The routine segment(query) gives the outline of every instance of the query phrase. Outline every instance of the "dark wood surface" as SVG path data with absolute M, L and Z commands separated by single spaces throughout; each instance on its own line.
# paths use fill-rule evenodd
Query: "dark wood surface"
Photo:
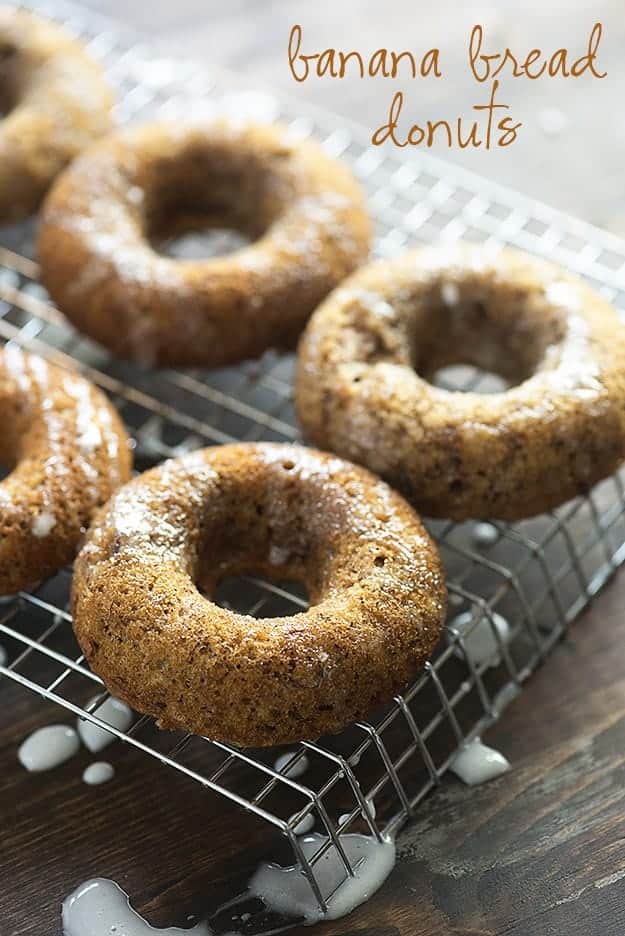
M 485 739 L 510 757 L 513 772 L 479 788 L 469 788 L 450 777 L 399 839 L 399 862 L 395 873 L 383 890 L 345 921 L 319 928 L 320 936 L 520 936 L 622 936 L 625 927 L 625 671 L 623 605 L 625 582 L 616 580 L 577 625 Z
M 625 640 L 625 578 L 620 575 L 580 621 L 486 738 L 512 761 L 512 773 L 479 789 L 469 789 L 450 776 L 398 839 L 398 867 L 379 893 L 347 919 L 312 930 L 322 936 L 582 936 L 622 936 L 625 931 Z M 92 3 L 158 38 L 170 51 L 206 57 L 287 90 L 299 93 L 357 119 L 381 109 L 389 90 L 351 83 L 294 88 L 285 68 L 286 35 L 293 20 L 306 23 L 312 42 L 337 45 L 444 45 L 455 59 L 474 13 L 499 31 L 529 45 L 552 42 L 561 34 L 570 46 L 581 28 L 600 18 L 609 24 L 606 52 L 611 79 L 597 86 L 510 87 L 508 99 L 529 120 L 525 141 L 504 154 L 472 159 L 472 167 L 620 233 L 625 233 L 625 206 L 622 183 L 625 131 L 621 115 L 623 19 L 614 0 L 529 2 L 520 17 L 517 5 L 507 2 L 460 14 L 453 0 L 426 5 L 403 1 L 326 4 L 281 2 L 180 0 L 130 4 L 121 0 Z M 0 713 L 0 795 L 3 845 L 0 854 L 0 936 L 60 936 L 60 899 L 84 879 L 97 874 L 117 880 L 154 925 L 184 924 L 187 914 L 200 913 L 242 887 L 266 849 L 262 831 L 188 780 L 119 745 L 109 754 L 118 771 L 109 786 L 88 789 L 79 778 L 90 757 L 84 752 L 67 766 L 43 776 L 27 776 L 16 762 L 17 745 L 33 727 L 63 718 L 16 687 L 3 685 Z M 453 64 L 448 82 L 423 91 L 427 108 L 465 108 L 473 94 L 454 78 Z M 568 128 L 555 137 L 546 136 L 534 118 L 541 108 L 559 107 L 568 117 Z
M 346 919 L 316 927 L 319 936 L 573 936 L 622 936 L 625 928 L 625 621 L 623 613 L 625 578 L 615 580 L 576 625 L 485 739 L 511 759 L 512 772 L 479 788 L 468 788 L 449 775 L 398 839 L 399 860 L 391 877 L 375 896 Z M 63 719 L 55 709 L 35 702 L 22 689 L 3 683 L 0 746 L 3 847 L 0 852 L 0 935 L 10 936 L 60 936 L 60 899 L 89 876 L 112 877 L 132 895 L 134 905 L 156 925 L 184 924 L 189 914 L 201 914 L 242 889 L 269 845 L 264 830 L 190 781 L 119 744 L 103 755 L 114 761 L 118 775 L 107 787 L 88 788 L 80 780 L 82 769 L 93 759 L 85 751 L 67 765 L 43 775 L 27 775 L 16 762 L 17 745 L 34 726 Z M 301 927 L 291 932 L 303 936 L 311 930 Z

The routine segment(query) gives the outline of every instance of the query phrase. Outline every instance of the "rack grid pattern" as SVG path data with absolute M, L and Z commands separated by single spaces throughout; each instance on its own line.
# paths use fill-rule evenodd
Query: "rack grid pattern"
M 0 673 L 45 699 L 110 731 L 120 739 L 251 813 L 286 838 L 324 913 L 333 894 L 325 892 L 316 872 L 317 862 L 332 849 L 344 867 L 344 880 L 356 872 L 343 845 L 345 832 L 364 832 L 377 838 L 395 832 L 443 777 L 459 748 L 491 724 L 579 613 L 625 558 L 625 491 L 620 473 L 549 515 L 514 525 L 491 524 L 489 542 L 479 540 L 475 524 L 431 523 L 449 576 L 450 620 L 445 637 L 418 681 L 388 706 L 335 737 L 298 744 L 276 768 L 277 751 L 247 751 L 204 739 L 158 732 L 148 717 L 138 717 L 126 733 L 110 727 L 96 713 L 107 695 L 99 679 L 87 668 L 73 637 L 68 609 L 69 569 L 34 590 L 1 601 L 0 636 L 9 656 Z M 625 311 L 625 242 L 423 154 L 410 159 L 370 146 L 358 127 L 336 129 L 331 117 L 257 91 L 247 91 L 188 62 L 170 62 L 123 35 L 108 20 L 56 0 L 31 4 L 80 35 L 105 66 L 118 94 L 118 119 L 123 122 L 192 112 L 194 117 L 224 111 L 286 121 L 297 134 L 317 136 L 328 152 L 349 162 L 367 189 L 377 224 L 376 255 L 393 255 L 410 243 L 466 239 L 491 244 L 511 244 L 554 260 L 583 275 Z M 49 301 L 38 281 L 32 250 L 32 227 L 0 230 L 0 342 L 15 343 L 82 370 L 110 394 L 137 443 L 138 470 L 197 447 L 234 440 L 298 440 L 291 396 L 292 356 L 268 353 L 259 361 L 215 372 L 165 370 L 156 375 L 116 359 L 74 331 Z M 292 613 L 306 606 L 305 598 L 289 585 L 247 578 L 224 584 L 219 599 L 242 612 L 265 616 Z M 470 368 L 452 368 L 440 377 L 450 389 L 492 390 L 491 378 Z M 309 814 L 325 837 L 314 855 L 305 856 L 296 829 Z M 480 631 L 490 649 L 477 659 L 471 642 Z

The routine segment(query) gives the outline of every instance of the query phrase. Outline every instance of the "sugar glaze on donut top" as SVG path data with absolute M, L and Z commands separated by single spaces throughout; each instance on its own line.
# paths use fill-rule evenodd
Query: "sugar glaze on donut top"
M 320 300 L 367 256 L 371 231 L 362 193 L 351 173 L 310 141 L 296 138 L 288 128 L 222 120 L 207 123 L 153 124 L 118 132 L 92 147 L 62 175 L 46 200 L 38 245 L 43 281 L 60 308 L 77 327 L 119 355 L 150 365 L 165 364 L 219 366 L 257 356 L 270 347 L 292 347 L 307 319 Z M 200 260 L 175 259 L 158 252 L 164 236 L 196 227 L 234 228 L 253 242 L 229 254 Z
M 301 341 L 296 386 L 297 410 L 310 441 L 369 467 L 395 486 L 425 515 L 457 519 L 476 518 L 520 519 L 554 508 L 616 470 L 625 456 L 625 327 L 609 303 L 578 278 L 549 263 L 512 250 L 466 245 L 414 249 L 403 256 L 359 270 L 328 297 L 312 318 Z M 499 374 L 512 385 L 501 393 L 453 392 L 435 386 L 427 379 L 445 366 L 464 363 Z
M 163 728 L 181 728 L 216 739 L 257 746 L 286 743 L 337 731 L 391 697 L 416 675 L 439 639 L 445 615 L 446 595 L 438 551 L 412 509 L 398 494 L 368 472 L 333 456 L 292 445 L 242 443 L 211 448 L 167 462 L 124 485 L 97 518 L 76 563 L 72 597 L 75 632 L 87 660 L 114 694 L 139 711 L 154 715 Z M 306 583 L 311 605 L 307 611 L 292 616 L 258 619 L 220 607 L 212 601 L 216 586 L 224 577 L 249 573 Z
M 130 477 L 131 455 L 127 435 L 114 408 L 100 391 L 77 373 L 52 363 L 11 344 L 0 350 L 0 460 L 10 471 L 0 483 L 0 594 L 9 594 L 33 585 L 50 575 L 72 559 L 94 511 L 106 501 L 114 489 Z

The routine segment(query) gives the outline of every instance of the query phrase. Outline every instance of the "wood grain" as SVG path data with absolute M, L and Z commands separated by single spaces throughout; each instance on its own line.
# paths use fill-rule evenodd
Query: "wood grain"
M 497 781 L 472 790 L 449 776 L 398 839 L 399 864 L 382 890 L 349 918 L 317 927 L 318 936 L 431 936 L 466 934 L 508 934 L 516 936 L 621 936 L 625 929 L 625 676 L 623 601 L 625 580 L 614 582 L 556 650 L 486 739 L 509 757 L 514 770 Z M 132 895 L 134 905 L 156 925 L 183 924 L 189 914 L 204 914 L 240 890 L 270 846 L 265 828 L 189 781 L 119 743 L 104 754 L 116 765 L 116 779 L 104 788 L 89 788 L 80 781 L 81 771 L 92 758 L 85 751 L 68 764 L 46 775 L 28 776 L 16 762 L 16 746 L 33 727 L 59 719 L 58 710 L 37 704 L 25 691 L 4 682 L 0 715 L 0 801 L 3 805 L 3 847 L 0 853 L 0 936 L 59 936 L 60 899 L 90 876 L 113 877 Z M 303 936 L 311 930 L 299 926 L 292 932 Z M 189 764 L 200 754 L 191 750 Z
M 486 741 L 506 753 L 513 765 L 512 773 L 479 788 L 469 788 L 449 777 L 399 839 L 397 870 L 385 888 L 347 920 L 318 927 L 319 936 L 387 936 L 563 936 L 622 936 L 625 928 L 625 665 L 622 649 L 625 631 L 622 612 L 625 584 L 618 579 L 577 624 L 493 730 Z

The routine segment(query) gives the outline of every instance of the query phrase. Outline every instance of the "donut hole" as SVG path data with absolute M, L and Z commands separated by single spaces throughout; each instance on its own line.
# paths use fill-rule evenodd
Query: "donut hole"
M 191 575 L 196 588 L 208 599 L 220 603 L 226 599 L 236 611 L 246 613 L 255 607 L 254 593 L 259 604 L 254 613 L 264 617 L 280 617 L 304 611 L 323 602 L 333 589 L 348 587 L 370 573 L 373 559 L 382 549 L 345 563 L 340 558 L 345 547 L 340 531 L 353 523 L 353 507 L 327 471 L 310 471 L 302 453 L 290 446 L 268 452 L 274 457 L 261 466 L 244 462 L 233 476 L 223 470 L 220 474 L 218 500 L 211 499 L 209 511 L 203 515 L 196 547 L 196 558 Z M 330 506 L 328 489 L 337 491 Z
M 19 463 L 20 443 L 19 433 L 23 428 L 19 421 L 7 423 L 4 429 L 4 435 L 0 442 L 0 482 L 6 479 L 15 469 Z
M 450 301 L 449 283 L 437 282 L 425 296 L 419 296 L 413 327 L 412 363 L 416 372 L 433 384 L 454 391 L 470 391 L 488 394 L 502 392 L 527 380 L 539 370 L 549 348 L 563 340 L 566 324 L 562 315 L 546 302 L 544 295 L 491 279 L 467 274 L 466 279 L 454 284 L 453 302 Z
M 266 511 L 266 505 L 260 513 L 254 508 L 254 515 L 248 518 L 251 523 L 237 529 L 236 523 L 230 523 L 230 528 L 213 528 L 196 569 L 194 577 L 195 584 L 200 593 L 209 600 L 239 613 L 263 618 L 289 616 L 304 611 L 318 599 L 323 589 L 320 585 L 316 561 L 309 565 L 310 555 L 302 541 L 297 544 L 273 537 L 264 522 Z
M 18 71 L 17 65 L 19 57 L 17 48 L 11 43 L 0 38 L 0 119 L 6 117 L 16 105 L 19 94 Z
M 534 283 L 504 282 L 491 271 L 457 270 L 452 281 L 437 269 L 427 277 L 418 277 L 416 282 L 385 285 L 377 291 L 373 287 L 345 289 L 346 298 L 342 306 L 345 346 L 350 349 L 350 359 L 344 363 L 341 373 L 354 385 L 370 378 L 372 365 L 393 365 L 414 370 L 419 376 L 433 384 L 451 391 L 470 391 L 487 394 L 503 392 L 533 376 L 543 365 L 550 349 L 559 345 L 567 332 L 566 314 L 548 301 L 545 290 L 537 289 Z
M 203 259 L 230 254 L 249 245 L 261 237 L 282 209 L 282 198 L 276 197 L 275 173 L 263 163 L 258 153 L 243 153 L 237 158 L 217 142 L 203 141 L 192 141 L 174 157 L 162 156 L 141 181 L 144 199 L 143 214 L 147 237 L 155 250 L 164 255 L 181 259 Z
M 310 603 L 306 584 L 302 581 L 278 576 L 274 578 L 263 574 L 251 574 L 243 576 L 228 575 L 220 580 L 211 598 L 216 604 L 240 614 L 250 615 L 256 618 L 270 618 L 291 616 L 305 611 Z
M 199 188 L 194 190 L 192 185 L 181 185 L 180 190 L 165 191 L 152 200 L 158 204 L 149 211 L 147 235 L 154 249 L 162 255 L 178 259 L 205 259 L 231 254 L 253 243 L 265 231 L 232 201 L 229 195 L 210 197 L 210 193 Z

